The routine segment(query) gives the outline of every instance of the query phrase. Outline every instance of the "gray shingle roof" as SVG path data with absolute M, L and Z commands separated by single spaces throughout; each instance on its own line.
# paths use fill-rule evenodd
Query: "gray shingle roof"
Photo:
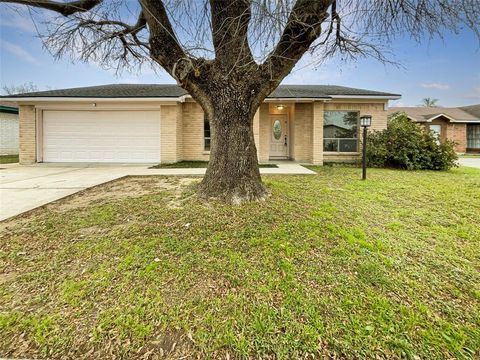
M 461 107 L 459 108 L 466 112 L 480 119 L 480 104 L 475 104 L 477 105 L 473 105 Z
M 480 118 L 475 116 L 471 113 L 467 112 L 461 108 L 430 107 L 392 107 L 388 109 L 388 113 L 392 114 L 396 112 L 404 112 L 410 117 L 420 122 L 430 121 L 440 115 L 445 115 L 450 118 L 454 121 L 461 122 L 480 122 Z
M 25 97 L 31 98 L 40 97 L 62 97 L 115 98 L 139 98 L 150 97 L 177 98 L 188 93 L 183 89 L 176 85 L 170 84 L 112 84 L 106 85 L 76 88 L 53 90 L 25 93 L 1 97 L 6 99 L 10 97 L 12 98 Z M 269 98 L 329 98 L 333 96 L 368 96 L 397 97 L 401 95 L 389 93 L 331 85 L 281 85 L 269 95 Z

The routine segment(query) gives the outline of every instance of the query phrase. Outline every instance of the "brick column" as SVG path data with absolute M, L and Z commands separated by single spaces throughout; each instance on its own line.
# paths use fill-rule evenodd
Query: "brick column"
M 257 150 L 257 158 L 260 159 L 260 145 L 259 141 L 260 131 L 260 109 L 257 109 L 257 110 L 254 116 L 253 123 L 253 129 L 255 145 Z
M 324 103 L 316 101 L 313 105 L 312 130 L 312 163 L 316 165 L 323 165 L 323 125 L 324 119 L 323 120 L 324 107 Z
M 32 164 L 36 162 L 36 124 L 35 107 L 32 105 L 19 105 L 19 160 L 20 164 Z
M 173 163 L 181 160 L 178 158 L 179 152 L 179 148 L 181 145 L 181 139 L 178 139 L 177 129 L 180 127 L 178 123 L 181 119 L 181 113 L 179 117 L 180 108 L 176 105 L 167 105 L 161 106 L 160 117 L 160 155 L 161 163 Z

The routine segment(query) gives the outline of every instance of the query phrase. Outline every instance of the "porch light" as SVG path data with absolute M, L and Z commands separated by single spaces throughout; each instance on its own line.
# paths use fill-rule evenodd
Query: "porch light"
M 364 115 L 360 117 L 360 124 L 362 128 L 363 126 L 363 133 L 362 154 L 362 180 L 366 180 L 366 159 L 367 137 L 367 128 L 371 126 L 372 115 Z
M 365 128 L 368 127 L 372 126 L 371 125 L 372 116 L 370 115 L 364 115 L 360 117 L 360 125 Z
M 282 105 L 278 105 L 277 108 L 279 110 L 283 110 L 284 108 L 284 106 Z

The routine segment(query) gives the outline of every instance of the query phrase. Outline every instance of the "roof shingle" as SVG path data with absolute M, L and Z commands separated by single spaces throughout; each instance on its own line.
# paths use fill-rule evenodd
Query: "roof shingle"
M 170 84 L 112 84 L 96 86 L 53 90 L 18 94 L 1 97 L 6 99 L 11 98 L 26 97 L 30 98 L 41 97 L 75 97 L 80 98 L 84 97 L 95 98 L 142 98 L 149 97 L 176 98 L 188 94 L 187 91 L 176 85 Z M 390 93 L 361 89 L 330 85 L 281 85 L 267 97 L 272 98 L 329 98 L 333 96 L 346 96 L 399 97 L 400 95 Z
M 410 117 L 420 122 L 425 122 L 442 114 L 447 116 L 451 118 L 455 121 L 462 122 L 472 122 L 479 121 L 480 123 L 480 118 L 477 117 L 459 108 L 429 107 L 391 107 L 388 111 L 389 114 L 392 114 L 396 112 L 404 112 Z

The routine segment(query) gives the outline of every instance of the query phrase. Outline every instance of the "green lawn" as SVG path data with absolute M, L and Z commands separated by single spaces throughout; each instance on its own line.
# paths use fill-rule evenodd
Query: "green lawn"
M 17 155 L 0 155 L 0 164 L 14 163 L 18 163 L 19 159 L 19 156 Z
M 206 359 L 312 359 L 316 358 L 355 359 L 479 359 L 480 349 L 480 170 L 461 168 L 446 172 L 415 172 L 369 169 L 369 180 L 361 182 L 358 168 L 325 167 L 316 169 L 319 175 L 263 177 L 273 195 L 265 202 L 236 207 L 201 203 L 193 196 L 196 179 L 151 177 L 128 178 L 93 189 L 0 225 L 0 357 L 35 358 L 134 359 L 139 358 Z
M 181 162 L 163 164 L 159 164 L 151 167 L 151 169 L 173 168 L 205 168 L 209 165 L 207 161 L 179 161 Z M 279 167 L 275 164 L 259 164 L 259 168 L 277 168 Z

